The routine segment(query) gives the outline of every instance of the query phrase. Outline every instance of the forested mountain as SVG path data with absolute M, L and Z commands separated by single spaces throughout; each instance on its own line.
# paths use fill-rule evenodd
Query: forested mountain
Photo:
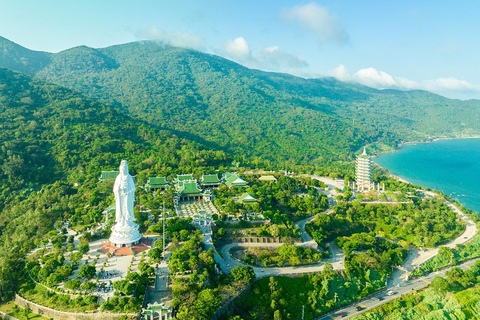
M 224 152 L 207 149 L 201 145 L 176 136 L 170 132 L 160 130 L 139 120 L 132 119 L 112 108 L 86 98 L 68 89 L 34 80 L 23 74 L 0 68 L 0 301 L 6 295 L 11 294 L 23 256 L 34 247 L 35 240 L 46 236 L 56 220 L 71 217 L 88 224 L 99 219 L 103 210 L 113 202 L 111 189 L 112 185 L 97 183 L 101 170 L 117 170 L 121 159 L 128 159 L 131 173 L 144 182 L 149 175 L 163 175 L 170 176 L 184 172 L 193 172 L 198 175 L 230 164 L 232 160 Z
M 220 57 L 186 49 L 172 47 L 148 41 L 138 42 L 98 49 L 78 47 L 54 54 L 30 51 L 5 39 L 0 39 L 0 65 L 25 72 L 35 77 L 68 87 L 148 122 L 158 127 L 174 130 L 177 134 L 241 156 L 266 159 L 282 165 L 301 163 L 321 167 L 333 160 L 351 160 L 353 153 L 366 143 L 375 142 L 392 146 L 402 140 L 416 140 L 434 136 L 451 136 L 480 133 L 480 100 L 464 101 L 452 100 L 424 91 L 377 90 L 364 86 L 340 82 L 332 78 L 304 79 L 285 74 L 271 73 L 249 69 Z M 23 63 L 20 68 L 13 63 L 11 51 Z M 18 54 L 28 56 L 27 60 L 19 58 Z

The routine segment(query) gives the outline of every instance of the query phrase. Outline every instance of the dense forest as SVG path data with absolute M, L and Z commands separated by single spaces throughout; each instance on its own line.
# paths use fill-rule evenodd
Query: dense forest
M 344 83 L 331 78 L 315 79 L 304 79 L 285 74 L 270 73 L 249 69 L 220 57 L 191 50 L 167 46 L 159 43 L 146 41 L 95 49 L 83 46 L 70 49 L 54 54 L 32 51 L 0 37 L 0 65 L 73 89 L 159 127 L 173 130 L 176 134 L 237 155 L 242 159 L 267 160 L 294 170 L 296 164 L 307 164 L 314 169 L 324 168 L 336 160 L 351 161 L 353 153 L 366 143 L 376 142 L 379 148 L 393 148 L 399 141 L 427 139 L 433 136 L 454 136 L 464 134 L 479 134 L 480 101 L 458 101 L 421 91 L 376 90 L 365 86 Z
M 169 131 L 161 131 L 140 121 L 132 119 L 111 108 L 93 101 L 64 88 L 34 80 L 20 73 L 0 69 L 0 282 L 0 299 L 10 297 L 17 283 L 24 255 L 38 243 L 38 239 L 47 237 L 55 222 L 67 218 L 76 221 L 77 226 L 94 222 L 101 218 L 101 212 L 112 203 L 111 184 L 98 182 L 101 170 L 116 170 L 121 159 L 128 159 L 131 173 L 144 183 L 149 175 L 163 175 L 170 176 L 184 172 L 193 172 L 197 175 L 230 165 L 232 160 L 225 152 L 208 149 L 197 143 L 178 137 Z

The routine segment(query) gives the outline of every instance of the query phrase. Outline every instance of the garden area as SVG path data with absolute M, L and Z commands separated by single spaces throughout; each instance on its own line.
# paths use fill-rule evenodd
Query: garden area
M 0 311 L 1 311 L 7 314 L 20 320 L 49 320 L 49 318 L 47 318 L 32 312 L 29 308 L 22 308 L 17 305 L 12 301 L 11 301 L 4 303 L 0 304 Z
M 225 185 L 220 186 L 215 192 L 214 204 L 221 209 L 227 214 L 240 217 L 242 219 L 247 212 L 260 212 L 266 218 L 277 224 L 297 221 L 309 216 L 314 215 L 323 211 L 328 207 L 328 200 L 326 196 L 318 191 L 318 189 L 327 187 L 323 183 L 315 179 L 307 178 L 294 178 L 279 174 L 277 182 L 265 181 L 259 180 L 260 175 L 245 175 L 244 178 L 248 183 L 248 187 L 235 187 L 229 188 Z M 246 192 L 256 199 L 257 203 L 247 204 L 237 203 L 233 197 L 239 196 Z M 221 216 L 219 220 L 222 221 L 226 219 L 226 216 Z
M 280 277 L 263 278 L 254 283 L 234 304 L 234 314 L 245 320 L 289 319 L 302 320 L 302 306 L 305 306 L 304 319 L 308 320 L 313 319 L 327 312 L 349 304 L 383 287 L 386 279 L 374 271 L 367 271 L 363 279 L 348 273 L 335 272 L 329 263 L 325 263 L 325 269 L 317 274 L 304 275 L 298 278 Z M 233 317 L 229 319 L 240 319 Z
M 419 247 L 434 247 L 451 240 L 463 232 L 465 224 L 449 206 L 441 199 L 427 199 L 394 205 L 376 204 L 363 204 L 356 200 L 351 203 L 340 202 L 333 209 L 333 215 L 320 215 L 311 223 L 306 226 L 307 230 L 319 245 L 323 246 L 341 236 L 349 236 L 355 233 L 365 232 L 380 237 L 398 242 L 402 246 L 409 244 Z
M 277 248 L 247 247 L 249 248 L 238 247 L 231 252 L 234 257 L 248 264 L 256 266 L 269 267 L 296 266 L 317 263 L 321 261 L 323 256 L 321 252 L 309 248 L 292 245 L 287 245 L 285 244 Z
M 60 294 L 32 281 L 26 278 L 20 287 L 19 295 L 28 300 L 40 305 L 52 308 L 57 310 L 71 312 L 84 312 L 97 310 L 99 306 L 97 302 L 98 301 L 98 297 L 94 295 L 84 294 L 73 296 L 69 294 Z
M 173 301 L 172 306 L 176 313 L 176 319 L 181 320 L 189 320 L 193 319 L 204 320 L 211 319 L 216 310 L 220 307 L 223 302 L 231 298 L 256 279 L 252 268 L 247 266 L 241 266 L 234 268 L 229 275 L 216 271 L 215 263 L 212 250 L 206 251 L 203 247 L 201 240 L 201 234 L 195 233 L 191 238 L 181 244 L 181 246 L 171 248 L 172 252 L 170 260 L 169 268 L 171 272 L 172 290 Z

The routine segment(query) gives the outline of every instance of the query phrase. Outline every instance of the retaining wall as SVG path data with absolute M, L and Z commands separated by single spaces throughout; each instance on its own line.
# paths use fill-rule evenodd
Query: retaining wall
M 2 318 L 8 320 L 19 320 L 19 319 L 9 315 L 1 311 L 0 312 L 0 318 Z
M 53 309 L 37 304 L 25 299 L 17 294 L 16 293 L 14 302 L 21 307 L 24 308 L 28 306 L 33 312 L 48 318 L 52 318 L 56 320 L 98 320 L 113 320 L 118 319 L 126 315 L 130 319 L 136 319 L 140 318 L 140 314 L 115 313 L 97 312 L 87 313 L 69 312 L 61 311 Z

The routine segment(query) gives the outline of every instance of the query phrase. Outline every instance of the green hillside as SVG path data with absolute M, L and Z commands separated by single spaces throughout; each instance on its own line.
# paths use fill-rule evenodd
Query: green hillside
M 197 174 L 208 173 L 233 161 L 222 151 L 209 150 L 198 144 L 178 137 L 167 131 L 160 131 L 152 126 L 130 118 L 113 109 L 64 88 L 34 80 L 23 74 L 0 68 L 0 300 L 12 294 L 23 257 L 28 251 L 35 247 L 36 239 L 47 237 L 55 222 L 66 217 L 86 225 L 101 219 L 101 212 L 113 202 L 112 185 L 98 182 L 101 171 L 117 169 L 121 159 L 128 159 L 131 172 L 141 184 L 146 182 L 146 176 L 155 175 L 173 176 L 178 173 L 191 172 Z
M 452 100 L 424 91 L 377 90 L 360 85 L 344 83 L 331 78 L 305 79 L 285 74 L 271 73 L 249 69 L 220 57 L 191 50 L 173 47 L 146 41 L 95 49 L 82 46 L 51 55 L 48 64 L 28 64 L 31 75 L 73 89 L 102 102 L 116 107 L 156 126 L 173 130 L 179 135 L 242 156 L 265 159 L 288 166 L 299 163 L 322 167 L 335 160 L 351 160 L 353 153 L 366 143 L 377 142 L 391 147 L 403 140 L 418 140 L 432 137 L 480 134 L 480 100 L 464 101 Z M 0 48 L 4 48 L 0 64 L 14 69 L 9 47 L 15 46 L 16 53 L 26 49 L 0 38 Z M 27 52 L 41 59 L 43 53 Z

